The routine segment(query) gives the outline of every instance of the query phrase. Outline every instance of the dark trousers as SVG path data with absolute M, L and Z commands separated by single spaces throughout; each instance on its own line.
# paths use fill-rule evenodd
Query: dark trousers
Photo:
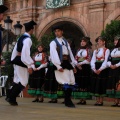
M 7 96 L 8 99 L 9 97 L 9 101 L 12 102 L 16 102 L 16 98 L 25 87 L 19 82 L 18 84 L 14 84 L 12 88 L 10 90 Z
M 68 89 L 64 90 L 65 96 L 65 101 L 64 99 L 65 103 L 65 106 L 71 107 L 75 107 L 71 99 L 72 89 L 70 88 L 66 88 Z

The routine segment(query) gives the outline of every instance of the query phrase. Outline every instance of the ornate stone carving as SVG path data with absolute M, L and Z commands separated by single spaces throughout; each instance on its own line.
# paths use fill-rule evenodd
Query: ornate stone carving
M 65 6 L 69 6 L 70 4 L 70 0 L 46 0 L 46 8 L 57 8 Z

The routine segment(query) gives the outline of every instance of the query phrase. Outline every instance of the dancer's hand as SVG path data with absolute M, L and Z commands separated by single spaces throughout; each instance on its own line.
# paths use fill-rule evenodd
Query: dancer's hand
M 99 75 L 101 72 L 101 70 L 96 70 L 96 74 Z
M 36 68 L 36 70 L 40 70 L 42 68 L 37 67 L 39 68 Z
M 97 74 L 97 70 L 95 69 L 92 71 Z
M 118 67 L 115 65 L 111 65 L 110 68 L 112 69 L 116 69 Z
M 62 68 L 59 69 L 60 72 L 64 72 L 64 69 Z
M 75 67 L 73 70 L 74 73 L 77 73 L 77 69 Z
M 35 68 L 32 70 L 36 71 L 39 69 Z
M 33 72 L 33 69 L 32 68 L 28 68 L 29 75 L 30 74 L 34 73 Z
M 77 64 L 77 68 L 81 70 L 82 70 L 82 68 L 80 64 Z

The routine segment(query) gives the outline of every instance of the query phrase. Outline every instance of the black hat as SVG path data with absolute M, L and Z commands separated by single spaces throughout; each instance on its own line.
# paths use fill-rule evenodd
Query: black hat
M 106 41 L 107 40 L 105 36 L 100 36 L 96 38 L 95 41 L 96 42 L 98 42 L 99 39 L 103 41 Z
M 0 5 L 0 13 L 3 13 L 7 10 L 9 9 L 5 6 L 4 5 Z
M 58 29 L 62 31 L 63 31 L 63 27 L 60 25 L 52 27 L 52 30 L 53 32 Z
M 30 29 L 28 30 L 33 29 L 34 29 L 34 25 L 37 25 L 37 23 L 32 20 L 33 21 L 30 21 L 26 23 L 24 23 L 25 29 Z
M 90 40 L 90 37 L 85 36 L 87 37 L 81 37 L 83 38 L 80 40 L 85 40 L 91 47 L 92 45 L 92 44 Z
M 30 24 L 35 25 L 37 25 L 37 23 L 32 20 L 31 19 Z

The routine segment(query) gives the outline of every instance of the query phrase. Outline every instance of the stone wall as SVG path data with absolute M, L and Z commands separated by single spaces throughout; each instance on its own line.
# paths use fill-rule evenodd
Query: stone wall
M 35 2 L 32 2 L 32 0 L 6 0 L 5 1 L 5 6 L 6 4 L 9 8 L 9 11 L 5 14 L 7 15 L 5 16 L 10 15 L 14 22 L 12 23 L 16 25 L 16 21 L 21 21 L 22 24 L 27 21 L 31 20 L 33 18 L 38 24 L 34 32 L 39 39 L 40 39 L 42 35 L 44 35 L 47 30 L 48 29 L 53 25 L 58 22 L 62 21 L 66 21 L 74 23 L 76 25 L 81 28 L 84 34 L 85 35 L 90 36 L 93 42 L 96 37 L 100 35 L 101 32 L 105 27 L 108 22 L 109 24 L 111 20 L 117 19 L 120 14 L 120 0 L 71 0 L 71 5 L 67 7 L 55 9 L 47 9 L 45 8 L 46 0 L 33 0 Z M 33 5 L 33 10 L 32 8 Z M 24 33 L 24 28 L 23 31 Z

